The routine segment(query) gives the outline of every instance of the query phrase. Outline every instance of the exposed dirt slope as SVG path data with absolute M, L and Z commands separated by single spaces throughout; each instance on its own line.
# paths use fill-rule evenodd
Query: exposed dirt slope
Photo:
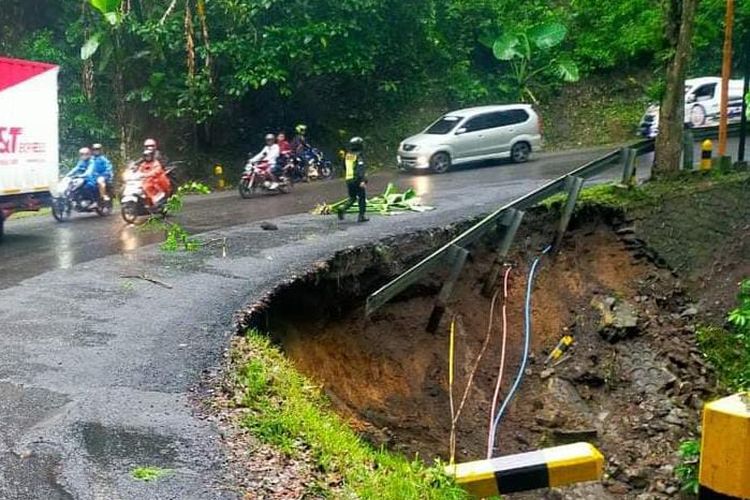
M 628 234 L 618 235 L 605 223 L 597 220 L 572 231 L 560 256 L 544 261 L 534 290 L 532 356 L 520 394 L 501 425 L 497 451 L 502 454 L 578 440 L 591 440 L 607 455 L 609 479 L 591 493 L 594 499 L 614 495 L 630 498 L 648 490 L 655 495 L 675 490 L 672 469 L 676 444 L 696 427 L 700 399 L 708 384 L 688 323 L 691 312 L 671 273 L 632 256 Z M 450 431 L 450 414 L 447 379 L 449 323 L 454 316 L 457 322 L 456 405 L 487 332 L 491 300 L 481 295 L 482 283 L 492 259 L 491 252 L 481 249 L 475 251 L 459 282 L 437 335 L 424 332 L 437 284 L 429 280 L 405 295 L 409 298 L 387 305 L 371 320 L 365 321 L 362 309 L 353 309 L 336 318 L 323 313 L 332 309 L 323 302 L 304 308 L 297 319 L 288 307 L 271 322 L 286 351 L 302 372 L 323 383 L 336 407 L 370 440 L 428 459 L 447 456 Z M 478 459 L 486 454 L 489 409 L 500 355 L 500 302 L 495 308 L 490 347 L 477 372 L 475 383 L 457 426 L 458 460 Z M 508 308 L 508 358 L 502 391 L 506 393 L 519 366 L 523 336 L 523 300 L 529 261 L 548 238 L 541 219 L 531 226 L 525 238 L 527 249 L 515 254 Z M 602 312 L 593 302 L 631 308 L 637 324 L 621 330 L 601 328 Z M 569 357 L 553 370 L 543 364 L 545 356 L 565 333 L 572 333 L 577 341 Z M 626 338 L 611 342 L 602 337 L 613 332 Z M 296 297 L 309 299 L 317 294 L 310 288 Z

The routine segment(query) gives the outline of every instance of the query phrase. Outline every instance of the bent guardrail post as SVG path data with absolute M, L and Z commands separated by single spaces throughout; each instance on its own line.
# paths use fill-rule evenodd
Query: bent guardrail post
M 484 498 L 543 488 L 559 487 L 576 483 L 600 480 L 603 476 L 604 464 L 604 456 L 590 443 L 575 443 L 519 454 L 509 455 L 491 459 L 445 466 L 445 473 L 454 477 L 456 484 L 463 488 L 473 497 Z
M 483 288 L 483 295 L 490 296 L 498 280 L 505 258 L 508 253 L 525 214 L 524 211 L 511 208 L 507 213 L 501 224 L 504 226 L 504 233 L 496 251 L 496 256 L 489 273 Z
M 750 393 L 741 393 L 706 404 L 703 412 L 699 480 L 699 496 L 701 500 L 717 499 L 737 500 L 750 498 L 750 425 Z
M 438 295 L 427 324 L 426 331 L 433 334 L 437 332 L 438 327 L 443 316 L 449 299 L 455 285 L 459 278 L 469 253 L 466 249 L 453 245 L 447 257 L 452 263 L 451 271 L 448 277 L 444 283 Z
M 577 200 L 584 183 L 584 179 L 580 177 L 569 176 L 566 180 L 566 185 L 567 197 L 566 202 L 563 208 L 559 224 L 554 242 L 552 246 L 552 255 L 558 252 L 564 236 L 573 214 Z M 634 150 L 631 149 L 630 155 L 635 158 Z
M 623 167 L 622 180 L 622 184 L 626 186 L 631 186 L 631 180 L 635 173 L 636 164 L 637 156 L 637 151 L 633 148 L 628 147 L 622 150 Z

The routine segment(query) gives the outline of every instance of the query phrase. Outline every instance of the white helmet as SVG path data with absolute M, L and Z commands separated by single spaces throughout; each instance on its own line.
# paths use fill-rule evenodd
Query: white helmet
M 79 149 L 79 155 L 82 156 L 89 156 L 91 155 L 91 151 L 88 147 L 84 147 Z

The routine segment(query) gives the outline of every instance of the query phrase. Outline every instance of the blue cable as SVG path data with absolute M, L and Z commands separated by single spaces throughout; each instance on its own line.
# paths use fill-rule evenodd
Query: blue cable
M 501 418 L 508 405 L 513 398 L 523 378 L 527 363 L 530 345 L 531 333 L 531 296 L 533 285 L 534 274 L 542 256 L 548 253 L 551 249 L 551 245 L 545 248 L 540 255 L 535 258 L 530 269 L 527 281 L 527 286 L 525 302 L 525 331 L 524 348 L 522 362 L 512 386 L 507 396 L 504 400 L 493 423 L 491 432 L 492 438 L 490 450 L 494 451 L 497 429 Z

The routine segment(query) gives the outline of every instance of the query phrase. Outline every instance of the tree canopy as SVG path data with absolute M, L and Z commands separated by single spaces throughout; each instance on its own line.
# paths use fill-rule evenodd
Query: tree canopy
M 562 35 L 534 44 L 533 66 L 542 69 L 534 83 L 534 95 L 541 99 L 567 80 L 603 72 L 651 69 L 657 80 L 661 74 L 664 51 L 662 8 L 652 0 L 525 0 L 429 0 L 410 2 L 397 0 L 130 0 L 35 1 L 7 0 L 0 12 L 0 53 L 61 64 L 62 144 L 71 150 L 95 138 L 114 146 L 120 142 L 133 146 L 144 135 L 168 136 L 177 147 L 205 149 L 239 145 L 265 131 L 303 121 L 331 132 L 343 127 L 363 126 L 377 116 L 407 108 L 419 99 L 438 99 L 448 106 L 514 100 L 520 93 L 506 84 L 519 62 L 516 56 L 496 58 L 497 41 L 528 34 L 538 41 L 539 30 L 553 25 L 563 30 Z M 692 73 L 717 73 L 720 62 L 716 56 L 722 34 L 722 0 L 703 0 L 698 16 Z M 750 6 L 743 2 L 737 15 L 750 20 Z

